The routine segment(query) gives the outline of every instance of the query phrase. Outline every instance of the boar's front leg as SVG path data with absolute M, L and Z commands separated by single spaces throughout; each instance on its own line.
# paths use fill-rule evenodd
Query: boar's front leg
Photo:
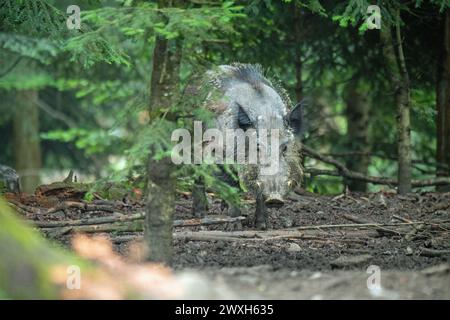
M 222 199 L 221 206 L 221 210 L 224 211 L 226 210 L 228 216 L 233 217 L 237 217 L 241 215 L 241 211 L 239 207 L 233 204 L 229 204 L 227 201 L 223 200 Z
M 228 216 L 233 217 L 237 217 L 241 215 L 241 210 L 237 205 L 226 202 L 228 201 L 222 200 L 221 205 L 221 210 L 224 211 L 226 210 Z M 241 221 L 234 221 L 236 222 L 231 222 L 227 224 L 226 229 L 229 231 L 233 231 L 240 230 L 242 229 L 242 225 Z
M 267 209 L 262 193 L 258 191 L 256 199 L 255 225 L 257 229 L 263 230 L 267 229 L 268 219 L 268 214 Z
M 204 217 L 207 213 L 208 209 L 208 203 L 206 195 L 206 190 L 204 182 L 202 177 L 198 177 L 200 178 L 195 179 L 192 192 L 193 200 L 193 205 L 192 209 L 193 213 L 193 216 L 200 218 Z
M 233 203 L 227 202 L 226 200 L 222 200 L 221 204 L 221 208 L 222 212 L 226 212 L 227 215 L 231 217 L 236 217 L 241 216 L 241 210 L 239 206 Z M 221 166 L 221 173 L 217 174 L 217 177 L 228 184 L 231 187 L 239 188 L 239 182 L 232 178 L 229 173 L 225 169 L 225 168 Z M 238 230 L 242 230 L 242 224 L 239 220 L 235 222 L 232 222 L 227 225 L 226 229 L 230 231 Z

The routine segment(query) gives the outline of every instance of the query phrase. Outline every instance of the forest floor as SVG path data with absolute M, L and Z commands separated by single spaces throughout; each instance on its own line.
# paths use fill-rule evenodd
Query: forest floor
M 310 193 L 298 192 L 292 193 L 284 207 L 277 209 L 269 209 L 269 230 L 262 232 L 253 228 L 254 202 L 249 198 L 244 201 L 243 215 L 247 217 L 238 231 L 228 231 L 236 227 L 236 223 L 180 227 L 175 229 L 173 269 L 178 274 L 191 272 L 199 274 L 216 288 L 209 298 L 272 299 L 450 299 L 450 193 L 424 193 L 402 196 L 387 192 L 364 194 L 353 193 L 337 196 L 320 196 Z M 101 200 L 92 202 L 98 207 L 86 212 L 86 207 L 53 207 L 34 197 L 26 198 L 13 200 L 27 219 L 44 222 L 84 219 L 111 215 L 111 211 L 121 211 L 123 215 L 144 211 L 142 203 L 127 204 L 120 201 L 114 202 L 114 210 L 100 210 L 104 204 Z M 140 259 L 134 245 L 142 240 L 142 232 L 113 232 L 107 234 L 114 244 L 115 250 L 127 259 Z M 188 194 L 180 194 L 176 204 L 175 219 L 192 219 L 192 202 Z M 221 216 L 220 199 L 210 197 L 210 217 Z M 67 229 L 51 236 L 68 245 L 73 233 Z M 376 286 L 376 275 L 381 286 Z

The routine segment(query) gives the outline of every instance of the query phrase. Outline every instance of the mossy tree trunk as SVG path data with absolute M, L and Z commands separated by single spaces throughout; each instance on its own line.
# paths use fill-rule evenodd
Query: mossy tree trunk
M 172 228 L 175 194 L 175 181 L 172 175 L 174 166 L 170 158 L 164 158 L 160 160 L 153 159 L 153 152 L 150 153 L 148 164 L 148 181 L 146 215 L 145 224 L 145 238 L 148 251 L 147 258 L 150 261 L 161 262 L 166 264 L 170 264 L 172 260 Z M 176 103 L 179 98 L 179 70 L 181 58 L 181 39 L 168 40 L 160 36 L 157 36 L 153 56 L 153 66 L 150 89 L 150 101 L 149 108 L 150 114 L 158 114 L 157 110 L 163 108 L 170 108 Z M 167 0 L 159 1 L 159 7 L 170 7 L 175 5 L 174 1 Z
M 392 36 L 390 27 L 386 24 L 382 26 L 380 35 L 383 46 L 383 52 L 392 85 L 393 92 L 395 93 L 395 98 L 397 113 L 397 139 L 398 161 L 398 193 L 403 195 L 412 191 L 411 180 L 411 138 L 410 115 L 410 86 L 409 75 L 406 66 L 400 30 L 400 14 L 398 9 L 396 15 L 396 23 L 394 27 L 395 31 L 395 41 Z
M 294 14 L 294 37 L 293 37 L 295 49 L 295 89 L 296 103 L 301 102 L 303 98 L 302 68 L 302 64 L 301 47 L 304 35 L 303 36 L 304 30 L 303 32 L 304 27 L 302 21 L 301 12 L 299 6 L 296 2 L 292 3 Z
M 361 155 L 356 157 L 348 157 L 346 164 L 349 169 L 367 175 L 370 159 L 369 155 L 370 149 L 368 138 L 369 108 L 369 104 L 366 97 L 359 88 L 357 81 L 353 81 L 348 84 L 345 100 L 346 106 L 345 113 L 347 120 L 347 147 L 349 151 L 361 153 Z M 346 184 L 351 191 L 356 191 L 363 192 L 367 191 L 367 183 L 362 181 L 352 180 L 349 179 Z
M 442 39 L 441 54 L 438 63 L 438 75 L 436 92 L 437 120 L 437 154 L 436 152 L 438 166 L 437 169 L 437 176 L 450 176 L 450 11 L 448 8 L 444 14 L 442 29 Z M 448 186 L 437 187 L 439 191 L 450 191 L 450 187 Z
M 36 102 L 38 98 L 38 91 L 34 90 L 22 90 L 16 92 L 15 104 L 12 109 L 14 110 L 13 123 L 14 150 L 15 168 L 21 178 L 21 189 L 25 192 L 32 193 L 40 183 L 40 171 L 42 163 L 41 156 L 41 149 L 39 133 L 39 110 Z

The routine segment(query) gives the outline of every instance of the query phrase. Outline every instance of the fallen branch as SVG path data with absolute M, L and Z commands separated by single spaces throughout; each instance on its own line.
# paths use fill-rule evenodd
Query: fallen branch
M 84 211 L 102 211 L 113 212 L 116 210 L 110 205 L 104 205 L 92 204 L 83 202 L 71 201 L 64 201 L 56 206 L 51 208 L 47 210 L 46 214 L 49 214 L 54 213 L 58 211 L 62 211 L 66 210 L 70 208 L 75 208 L 80 209 Z
M 49 225 L 49 222 L 38 222 L 37 224 L 44 233 L 60 235 L 73 232 L 87 233 L 110 232 L 140 232 L 144 230 L 143 218 L 145 217 L 145 213 L 139 213 L 128 216 L 118 216 L 95 218 L 83 220 L 67 221 L 59 221 Z M 173 225 L 175 227 L 184 227 L 191 226 L 208 225 L 241 221 L 245 220 L 247 217 L 219 217 L 211 216 L 200 219 L 174 220 Z M 62 234 L 59 230 L 63 232 Z
M 353 216 L 355 215 L 346 214 L 342 214 L 342 217 L 353 222 L 355 222 L 359 224 L 363 224 L 374 223 L 365 220 L 359 217 Z M 374 229 L 382 235 L 386 234 L 397 235 L 401 235 L 401 233 L 397 231 L 382 227 L 375 227 Z
M 129 216 L 130 221 L 123 217 L 115 217 L 114 223 L 108 223 L 104 221 L 113 221 L 104 219 L 106 220 L 99 221 L 105 224 L 98 223 L 93 225 L 70 225 L 54 227 L 42 227 L 41 230 L 49 235 L 61 235 L 73 232 L 87 233 L 110 232 L 140 232 L 144 230 L 144 225 L 142 220 L 143 214 L 139 216 Z M 450 220 L 443 220 L 441 221 L 426 222 L 420 221 L 397 223 L 365 223 L 347 224 L 315 225 L 299 227 L 288 230 L 282 230 L 282 238 L 291 237 L 296 237 L 303 234 L 297 231 L 334 229 L 343 229 L 347 228 L 358 229 L 380 229 L 387 231 L 386 227 L 395 227 L 421 225 L 425 225 L 438 226 L 443 223 L 450 222 Z M 227 223 L 245 220 L 245 217 L 207 217 L 202 219 L 174 220 L 173 227 L 181 227 Z M 268 231 L 248 231 L 254 236 L 262 233 L 263 236 L 272 235 L 275 237 L 280 237 L 279 230 L 270 230 Z M 227 232 L 226 235 L 237 235 L 238 233 Z M 391 232 L 397 234 L 403 234 L 397 231 L 389 230 Z M 251 236 L 247 233 L 243 233 L 242 235 Z M 82 219 L 75 222 L 80 224 Z M 286 234 L 289 230 L 290 234 Z
M 11 199 L 7 199 L 8 202 L 16 207 L 21 209 L 21 213 L 26 213 L 41 214 L 43 213 L 41 209 L 23 204 L 20 202 Z
M 231 232 L 215 230 L 201 231 L 186 231 L 174 233 L 174 238 L 195 241 L 216 241 L 220 240 L 227 241 L 264 241 L 286 239 L 315 240 L 322 241 L 352 241 L 365 243 L 369 239 L 374 237 L 374 235 L 371 231 L 351 230 L 344 235 L 340 232 L 330 231 L 324 234 L 323 230 L 306 230 L 301 232 L 296 228 L 288 228 L 290 229 L 272 230 L 261 231 L 257 230 L 231 231 Z
M 130 221 L 124 222 L 120 222 L 105 224 L 86 225 L 74 226 L 59 227 L 45 228 L 41 228 L 41 232 L 42 231 L 50 236 L 56 235 L 58 236 L 74 232 L 79 233 L 92 233 L 115 232 L 140 232 L 144 230 L 144 224 L 142 219 L 140 220 Z
M 140 240 L 139 241 L 143 240 L 143 235 L 135 234 L 131 234 L 133 235 L 127 235 L 115 236 L 110 238 L 110 241 L 116 244 L 118 244 L 134 241 Z
M 450 255 L 450 250 L 444 250 L 430 249 L 422 247 L 419 250 L 419 254 L 420 256 L 433 257 L 439 257 L 443 255 Z
M 393 214 L 395 215 L 391 216 L 395 219 L 405 222 L 413 222 L 412 220 L 402 217 L 398 215 Z
M 199 219 L 176 220 L 174 220 L 173 225 L 175 227 L 199 226 L 200 225 L 211 225 L 218 224 L 235 222 L 242 221 L 246 220 L 246 217 L 242 216 L 237 217 L 215 216 L 206 216 L 205 218 Z
M 450 222 L 450 220 L 442 220 L 440 221 L 432 221 L 428 222 L 420 221 L 409 222 L 399 223 L 368 223 L 346 224 L 316 225 L 300 227 L 296 227 L 296 230 L 305 230 L 324 229 L 328 229 L 351 228 L 372 228 L 393 227 L 406 226 L 421 225 L 419 224 L 437 226 L 440 224 Z
M 7 202 L 8 206 L 17 212 L 23 215 L 28 215 L 26 214 L 32 213 L 25 210 L 14 204 L 15 203 Z
M 295 239 L 299 240 L 320 241 L 326 242 L 333 241 L 339 241 L 365 244 L 368 237 L 365 239 L 351 238 L 352 239 L 344 238 L 340 235 L 337 235 L 337 238 L 331 238 L 328 234 L 324 236 L 315 232 L 311 234 L 304 234 L 306 233 L 290 230 L 278 230 L 273 232 L 263 231 L 259 232 L 251 231 L 228 232 L 224 231 L 212 231 L 180 232 L 174 233 L 174 239 L 193 241 L 230 241 L 234 242 L 245 241 L 268 241 L 288 239 L 294 240 Z
M 310 236 L 300 232 L 290 231 L 291 232 L 285 231 L 286 232 L 281 231 L 277 232 L 277 234 L 269 236 L 264 236 L 261 234 L 254 231 L 228 232 L 220 231 L 200 231 L 196 232 L 187 232 L 175 233 L 174 236 L 175 239 L 179 239 L 193 241 L 264 241 L 284 239 L 317 239 L 317 236 Z M 325 238 L 321 238 L 322 240 Z
M 298 230 L 311 230 L 330 229 L 351 228 L 375 228 L 385 226 L 392 226 L 409 225 L 410 223 L 385 224 L 373 223 L 356 223 L 354 224 L 341 224 L 319 225 L 315 225 L 299 227 L 295 228 Z
M 306 155 L 310 157 L 332 165 L 338 169 L 338 171 L 325 170 L 309 169 L 309 171 L 314 175 L 319 175 L 342 176 L 349 179 L 362 181 L 374 184 L 378 184 L 394 186 L 398 184 L 396 179 L 392 179 L 384 177 L 380 177 L 368 176 L 351 170 L 347 168 L 344 164 L 333 158 L 328 156 L 323 155 L 307 146 L 303 145 L 302 148 Z M 422 180 L 412 180 L 412 186 L 415 187 L 438 186 L 443 185 L 450 185 L 450 178 L 446 177 L 439 177 L 437 178 L 428 179 Z
M 132 221 L 142 219 L 146 216 L 144 213 L 137 213 L 129 215 L 119 214 L 111 216 L 100 217 L 83 219 L 78 220 L 56 221 L 32 221 L 33 225 L 43 228 L 52 228 L 72 226 L 92 225 L 101 224 L 105 224 L 119 222 Z

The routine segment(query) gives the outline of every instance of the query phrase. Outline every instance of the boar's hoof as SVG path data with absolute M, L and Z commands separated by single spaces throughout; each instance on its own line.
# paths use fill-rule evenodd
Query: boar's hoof
M 267 222 L 265 221 L 256 221 L 256 228 L 259 230 L 266 230 L 267 228 Z
M 207 215 L 208 211 L 208 203 L 206 197 L 207 196 L 199 197 L 198 195 L 194 195 L 193 201 L 192 214 L 194 216 L 197 218 L 202 218 Z
M 192 211 L 192 215 L 197 218 L 202 218 L 206 216 L 208 211 L 208 207 L 206 205 L 202 204 L 196 204 L 194 203 Z
M 228 204 L 226 201 L 222 200 L 221 205 L 220 207 L 222 211 L 225 211 L 226 215 L 230 216 L 231 217 L 238 217 L 241 215 L 241 211 L 240 208 L 231 204 Z
M 238 217 L 241 215 L 241 211 L 240 208 L 234 206 L 230 206 L 228 209 L 228 215 L 231 217 Z

